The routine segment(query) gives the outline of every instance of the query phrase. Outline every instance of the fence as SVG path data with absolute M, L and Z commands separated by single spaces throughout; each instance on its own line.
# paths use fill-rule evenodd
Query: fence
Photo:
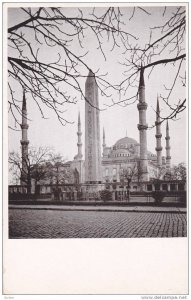
M 99 193 L 93 193 L 74 191 L 76 192 L 54 192 L 54 193 L 42 194 L 38 195 L 32 194 L 10 193 L 9 196 L 9 201 L 18 201 L 16 202 L 23 201 L 39 201 L 43 202 L 44 201 L 65 203 L 86 202 L 91 202 L 114 203 L 127 203 L 131 204 L 135 203 L 144 204 L 159 204 L 164 203 L 168 204 L 169 203 L 174 204 L 172 203 L 180 204 L 186 206 L 186 191 L 168 192 L 157 191 L 153 192 L 131 192 L 128 196 L 128 192 L 116 191 L 111 192 L 111 197 L 105 198 L 100 197 Z

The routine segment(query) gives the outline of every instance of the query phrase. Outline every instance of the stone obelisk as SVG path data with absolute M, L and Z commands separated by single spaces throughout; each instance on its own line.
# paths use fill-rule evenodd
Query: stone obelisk
M 102 178 L 101 167 L 101 156 L 100 133 L 99 108 L 98 91 L 98 87 L 96 82 L 94 72 L 90 71 L 87 78 L 85 85 L 85 95 L 86 99 L 85 106 L 85 182 L 94 184 L 101 183 Z

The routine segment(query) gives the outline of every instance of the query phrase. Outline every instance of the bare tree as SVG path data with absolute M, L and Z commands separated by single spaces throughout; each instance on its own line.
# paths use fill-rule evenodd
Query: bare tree
M 163 180 L 163 179 L 167 172 L 167 170 L 165 166 L 161 166 L 157 168 L 157 171 L 155 175 L 155 180 Z
M 20 154 L 14 151 L 9 153 L 9 169 L 16 181 L 20 180 L 20 182 L 27 186 L 27 193 L 31 194 L 31 187 L 32 179 L 34 180 L 35 184 L 35 190 L 36 192 L 36 187 L 39 181 L 45 178 L 47 170 L 46 168 L 46 164 L 48 157 L 49 152 L 50 154 L 50 148 L 46 147 L 42 147 L 36 148 L 33 147 L 29 148 L 28 156 L 23 158 L 22 158 Z M 23 169 L 23 161 L 25 166 Z
M 73 182 L 73 175 L 71 170 L 64 165 L 65 161 L 65 160 L 61 154 L 59 153 L 50 152 L 48 156 L 47 171 L 46 178 L 47 182 L 51 184 L 55 184 L 57 188 L 61 184 L 69 183 Z
M 132 165 L 127 167 L 128 168 L 124 168 L 122 174 L 121 173 L 122 179 L 124 182 L 128 182 L 137 181 L 139 184 L 141 179 L 142 174 L 142 170 L 141 169 L 139 159 L 137 162 Z
M 169 171 L 169 172 L 166 173 L 165 178 L 165 179 L 170 181 L 173 180 L 181 180 L 186 182 L 187 178 L 187 172 L 185 163 L 179 163 L 179 164 L 172 167 Z
M 185 68 L 185 7 L 174 7 L 167 21 L 163 24 L 150 29 L 150 40 L 144 45 L 139 44 L 139 37 L 128 31 L 125 22 L 133 22 L 137 11 L 141 12 L 149 18 L 151 14 L 148 8 L 135 7 L 126 9 L 113 7 L 90 9 L 71 9 L 55 7 L 23 8 L 18 9 L 22 21 L 8 28 L 8 38 L 9 54 L 8 58 L 9 90 L 10 94 L 9 107 L 16 124 L 18 123 L 18 113 L 21 113 L 20 106 L 20 100 L 14 91 L 24 89 L 38 106 L 43 118 L 45 118 L 44 111 L 44 105 L 55 112 L 60 122 L 65 125 L 68 121 L 63 115 L 66 104 L 75 104 L 79 98 L 88 101 L 81 86 L 81 80 L 86 77 L 91 68 L 86 62 L 86 49 L 85 39 L 86 35 L 92 35 L 97 41 L 97 48 L 106 60 L 106 55 L 104 51 L 104 44 L 111 43 L 111 50 L 118 48 L 122 49 L 124 60 L 121 64 L 125 68 L 124 72 L 125 78 L 117 84 L 110 83 L 99 70 L 92 70 L 102 95 L 111 99 L 112 104 L 128 105 L 137 101 L 139 73 L 141 68 L 148 72 L 150 78 L 154 69 L 161 65 L 168 67 L 173 65 L 175 69 L 173 81 L 170 87 L 165 86 L 167 95 L 160 95 L 170 110 L 169 115 L 161 116 L 162 120 L 168 118 L 175 119 L 185 108 L 186 99 L 176 99 L 172 92 L 179 79 L 185 87 L 186 83 Z M 118 98 L 114 101 L 112 95 L 114 91 L 118 92 Z M 165 17 L 168 8 L 164 7 L 161 18 Z M 50 53 L 47 59 L 43 52 Z
M 145 74 L 146 70 L 149 79 L 150 78 L 154 69 L 155 69 L 162 65 L 164 66 L 164 72 L 170 72 L 172 79 L 170 86 L 166 86 L 164 81 L 164 94 L 160 94 L 160 99 L 164 101 L 168 108 L 168 111 L 166 115 L 161 116 L 162 123 L 166 119 L 171 119 L 176 120 L 178 114 L 180 114 L 186 107 L 186 101 L 185 97 L 179 99 L 176 94 L 173 94 L 174 87 L 178 84 L 181 84 L 184 88 L 186 85 L 185 63 L 186 53 L 185 39 L 186 23 L 186 8 L 184 7 L 175 7 L 168 19 L 161 25 L 150 28 L 150 33 L 148 42 L 144 46 L 137 44 L 135 47 L 130 44 L 124 44 L 126 49 L 124 53 L 125 60 L 121 63 L 125 69 L 124 74 L 127 77 L 121 82 L 120 86 L 127 98 L 120 101 L 124 106 L 134 102 L 138 97 L 138 88 L 137 90 L 139 76 L 139 72 L 142 68 Z M 161 15 L 161 19 L 163 19 L 169 7 L 165 7 Z M 135 14 L 136 14 L 137 8 L 133 8 L 131 17 L 132 21 Z M 148 17 L 153 14 L 149 12 L 149 8 L 143 9 L 148 16 Z M 129 89 L 134 90 L 129 98 Z M 174 72 L 169 70 L 174 66 Z
M 86 34 L 92 34 L 97 41 L 98 48 L 106 59 L 103 49 L 103 41 L 110 41 L 113 49 L 118 46 L 116 38 L 121 39 L 125 42 L 128 38 L 137 39 L 134 36 L 120 29 L 120 21 L 121 13 L 119 8 L 107 8 L 101 16 L 97 15 L 95 9 L 88 10 L 78 9 L 68 10 L 67 8 L 51 7 L 47 8 L 42 7 L 38 8 L 20 8 L 20 12 L 22 21 L 8 28 L 8 36 L 9 54 L 8 58 L 9 68 L 9 87 L 10 95 L 9 108 L 17 124 L 16 112 L 20 112 L 19 99 L 15 98 L 14 88 L 15 84 L 19 85 L 29 93 L 40 109 L 43 118 L 45 117 L 43 111 L 43 104 L 54 110 L 60 122 L 64 124 L 68 122 L 63 116 L 63 105 L 67 103 L 72 104 L 76 104 L 79 95 L 83 100 L 88 101 L 80 84 L 80 79 L 86 77 L 91 68 L 86 63 L 84 58 L 87 53 L 83 44 L 83 41 Z M 115 87 L 105 80 L 103 74 L 98 74 L 98 70 L 94 70 L 98 86 L 104 96 L 109 96 L 108 88 Z M 43 55 L 44 51 L 50 54 L 46 60 Z

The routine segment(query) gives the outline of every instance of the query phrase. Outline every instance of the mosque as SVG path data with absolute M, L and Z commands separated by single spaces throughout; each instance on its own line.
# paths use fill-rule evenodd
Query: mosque
M 84 184 L 118 183 L 120 184 L 124 177 L 124 174 L 134 182 L 133 187 L 136 191 L 140 182 L 148 182 L 154 178 L 158 178 L 162 179 L 167 171 L 170 170 L 171 163 L 170 150 L 170 139 L 168 121 L 166 125 L 166 157 L 162 156 L 161 137 L 162 139 L 159 101 L 157 98 L 156 117 L 156 136 L 156 155 L 147 150 L 147 131 L 146 114 L 147 104 L 145 100 L 145 88 L 143 70 L 140 75 L 139 92 L 139 102 L 137 106 L 139 114 L 139 122 L 138 127 L 140 139 L 138 142 L 132 138 L 126 137 L 118 140 L 111 148 L 106 145 L 106 138 L 104 129 L 103 128 L 102 147 L 102 155 L 101 150 L 99 116 L 98 87 L 93 73 L 90 71 L 86 81 L 85 91 L 87 100 L 85 104 L 85 160 L 83 160 L 82 151 L 82 146 L 81 135 L 82 137 L 80 114 L 78 116 L 78 130 L 77 132 L 78 140 L 77 144 L 78 152 L 73 161 L 65 162 L 65 167 L 69 168 L 75 173 L 74 182 Z
M 63 169 L 69 170 L 73 175 L 67 184 L 72 185 L 79 185 L 84 186 L 92 191 L 103 189 L 109 185 L 113 188 L 120 186 L 129 180 L 131 184 L 130 188 L 135 191 L 139 190 L 141 185 L 142 190 L 147 190 L 151 189 L 151 181 L 155 178 L 163 179 L 165 174 L 170 170 L 171 166 L 169 126 L 167 121 L 166 128 L 166 157 L 162 156 L 162 150 L 161 141 L 162 137 L 161 130 L 161 123 L 159 102 L 157 98 L 156 115 L 156 132 L 155 136 L 156 140 L 156 155 L 147 150 L 147 130 L 148 126 L 146 120 L 146 115 L 147 105 L 145 95 L 144 70 L 141 68 L 138 92 L 138 103 L 137 107 L 139 116 L 139 122 L 138 126 L 139 134 L 139 142 L 127 136 L 118 140 L 113 146 L 109 147 L 106 144 L 106 136 L 103 128 L 103 136 L 100 135 L 100 114 L 99 107 L 98 88 L 94 73 L 90 70 L 85 85 L 85 159 L 83 159 L 82 150 L 82 135 L 80 113 L 78 117 L 77 142 L 77 154 L 74 159 L 63 164 Z M 27 129 L 28 131 L 26 100 L 24 95 L 23 99 L 22 116 L 22 122 L 21 126 L 22 132 L 22 137 L 21 144 L 23 163 L 22 168 L 25 169 L 25 158 L 28 154 L 28 146 L 29 142 L 27 138 Z

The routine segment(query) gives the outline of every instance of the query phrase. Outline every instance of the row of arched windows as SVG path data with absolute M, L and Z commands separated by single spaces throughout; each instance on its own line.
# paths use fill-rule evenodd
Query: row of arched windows
M 118 153 L 113 155 L 115 157 L 128 157 L 131 155 L 128 153 Z

